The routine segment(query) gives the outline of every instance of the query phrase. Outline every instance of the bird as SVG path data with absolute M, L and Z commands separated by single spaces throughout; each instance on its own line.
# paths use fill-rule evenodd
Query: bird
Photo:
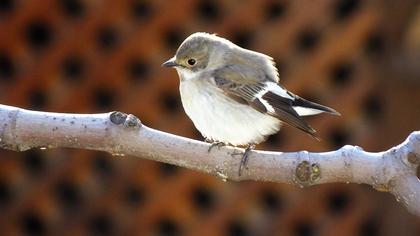
M 239 168 L 239 175 L 241 175 L 242 169 L 247 163 L 249 154 L 257 144 L 262 143 L 269 136 L 278 132 L 284 123 L 300 130 L 319 140 L 316 131 L 301 117 L 325 113 L 340 115 L 337 111 L 329 107 L 307 100 L 292 93 L 279 83 L 279 74 L 272 57 L 264 54 L 243 48 L 218 35 L 202 32 L 196 32 L 187 37 L 178 48 L 174 56 L 162 64 L 162 66 L 175 68 L 180 79 L 179 87 L 182 106 L 194 125 L 206 140 L 212 144 L 209 150 L 215 145 L 221 145 L 242 146 L 246 147 Z

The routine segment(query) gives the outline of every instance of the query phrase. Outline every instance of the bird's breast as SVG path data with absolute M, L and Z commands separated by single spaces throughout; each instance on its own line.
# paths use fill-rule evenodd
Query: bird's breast
M 270 135 L 278 131 L 280 127 L 280 121 L 273 117 L 259 112 L 247 105 L 241 104 L 233 100 L 224 94 L 222 90 L 218 88 L 208 80 L 195 80 L 181 81 L 180 88 L 181 99 L 185 111 L 192 121 L 197 129 L 201 132 L 204 137 L 217 141 L 228 143 L 235 145 L 245 145 L 255 143 L 259 143 L 265 140 L 266 136 Z

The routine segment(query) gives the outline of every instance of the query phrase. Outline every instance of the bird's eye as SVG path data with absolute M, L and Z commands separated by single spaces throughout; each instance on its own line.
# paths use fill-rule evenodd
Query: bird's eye
M 192 66 L 196 64 L 196 60 L 194 59 L 189 59 L 187 62 L 188 64 Z

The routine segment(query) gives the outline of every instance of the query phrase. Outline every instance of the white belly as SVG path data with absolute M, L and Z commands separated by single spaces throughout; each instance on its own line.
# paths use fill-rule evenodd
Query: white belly
M 203 136 L 214 141 L 228 143 L 234 145 L 240 145 L 257 144 L 265 140 L 266 136 L 276 133 L 280 128 L 280 121 L 274 117 L 261 113 L 246 105 L 237 102 L 224 95 L 221 90 L 215 89 L 209 89 L 210 84 L 206 84 L 199 80 L 183 80 L 180 85 L 181 100 L 186 113 Z

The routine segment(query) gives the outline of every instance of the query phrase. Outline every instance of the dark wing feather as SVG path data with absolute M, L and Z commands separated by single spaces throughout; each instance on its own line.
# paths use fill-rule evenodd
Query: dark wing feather
M 225 94 L 226 95 L 236 101 L 242 104 L 246 104 L 263 113 L 267 113 L 267 109 L 261 101 L 257 98 L 255 98 L 255 95 L 259 92 L 263 90 L 264 88 L 262 84 L 257 84 L 239 85 L 231 82 L 223 86 L 219 84 L 216 81 L 216 85 L 220 85 L 218 87 L 222 89 Z M 214 79 L 220 81 L 221 79 L 220 77 L 218 77 Z
M 305 122 L 292 107 L 293 100 L 282 97 L 272 92 L 269 91 L 263 95 L 262 99 L 266 100 L 274 109 L 274 114 L 271 114 L 287 124 L 299 129 L 309 134 L 315 138 L 320 139 L 315 135 L 316 131 Z
M 261 97 L 256 97 L 257 94 L 266 89 L 266 82 L 271 80 L 264 79 L 264 75 L 259 74 L 256 72 L 251 72 L 241 68 L 224 67 L 223 69 L 217 70 L 213 73 L 214 82 L 227 96 L 240 103 L 249 105 L 259 112 L 265 113 L 275 117 L 287 124 L 297 128 L 309 134 L 315 138 L 318 139 L 315 134 L 317 132 L 307 124 L 297 113 L 292 106 L 293 100 L 280 96 L 272 92 L 268 91 Z M 273 109 L 269 109 L 262 103 L 261 98 L 271 105 Z M 274 112 L 268 112 L 268 110 L 274 110 Z M 255 76 L 251 78 L 247 78 L 250 76 Z M 256 77 L 260 78 L 257 80 L 254 78 Z M 238 71 L 242 71 L 242 73 L 238 73 Z
M 228 65 L 220 69 L 214 70 L 211 76 L 214 80 L 216 86 L 223 90 L 225 94 L 237 101 L 239 100 L 240 103 L 251 103 L 255 100 L 255 95 L 265 89 L 265 82 L 267 79 L 263 73 L 262 74 L 257 71 L 251 70 L 248 68 L 237 65 Z M 258 104 L 255 106 L 259 106 L 263 104 Z

